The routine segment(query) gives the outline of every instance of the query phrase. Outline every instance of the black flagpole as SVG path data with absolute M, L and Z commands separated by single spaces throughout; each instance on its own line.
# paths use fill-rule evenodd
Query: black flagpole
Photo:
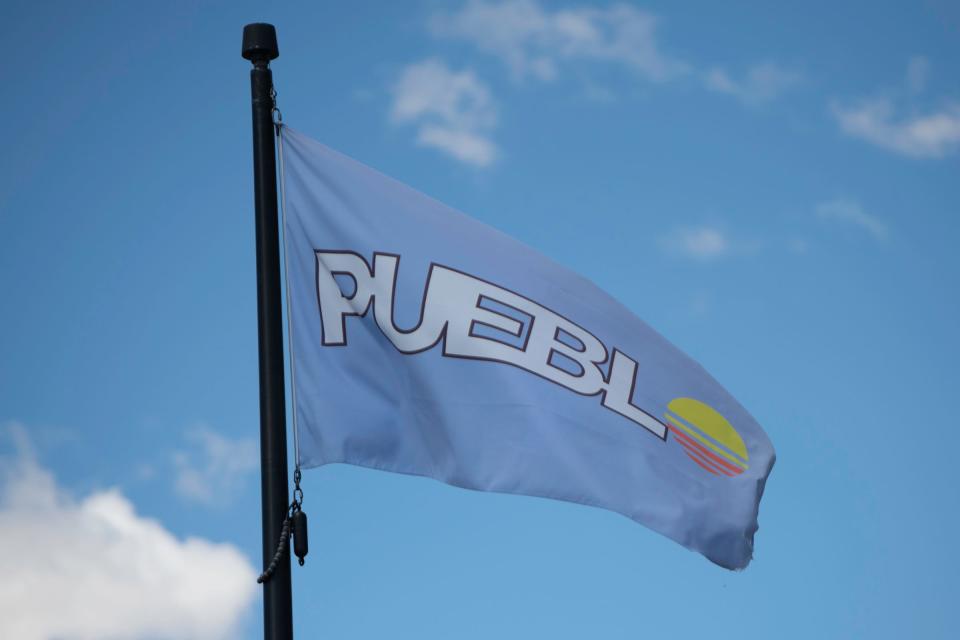
M 284 383 L 284 376 L 276 170 L 273 116 L 272 74 L 268 63 L 279 56 L 275 27 L 269 24 L 257 23 L 244 26 L 242 56 L 253 64 L 251 74 L 253 133 L 259 362 L 261 481 L 262 504 L 263 562 L 265 568 L 275 554 L 289 506 Z M 266 640 L 288 640 L 292 638 L 292 596 L 289 551 L 289 547 L 274 571 L 264 583 L 264 636 Z

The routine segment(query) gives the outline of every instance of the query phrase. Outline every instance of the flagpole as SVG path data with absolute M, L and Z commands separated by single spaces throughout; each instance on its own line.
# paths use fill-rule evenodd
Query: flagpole
M 263 563 L 265 568 L 275 554 L 289 505 L 283 358 L 283 350 L 275 145 L 274 141 L 272 77 L 269 62 L 279 56 L 275 27 L 269 24 L 255 23 L 244 26 L 242 56 L 253 64 L 251 75 L 253 134 L 257 283 L 260 428 Z M 273 574 L 264 583 L 264 640 L 288 640 L 292 638 L 292 597 L 289 547 Z

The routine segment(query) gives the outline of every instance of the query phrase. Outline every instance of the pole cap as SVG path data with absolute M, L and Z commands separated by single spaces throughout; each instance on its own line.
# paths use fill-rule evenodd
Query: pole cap
M 269 61 L 277 58 L 279 54 L 275 27 L 271 24 L 265 23 L 254 23 L 244 26 L 243 33 L 242 57 L 253 62 Z

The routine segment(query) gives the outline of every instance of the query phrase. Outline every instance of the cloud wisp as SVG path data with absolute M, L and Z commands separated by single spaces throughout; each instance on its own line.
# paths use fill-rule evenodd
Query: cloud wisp
M 819 204 L 816 208 L 816 213 L 821 219 L 834 221 L 855 226 L 877 240 L 882 242 L 888 239 L 889 230 L 886 224 L 878 218 L 865 211 L 858 201 L 844 198 L 839 198 Z
M 711 261 L 728 255 L 731 250 L 731 243 L 727 235 L 718 228 L 707 226 L 695 226 L 691 227 L 681 227 L 661 238 L 661 246 L 666 250 L 671 253 L 700 261 Z
M 433 58 L 410 65 L 403 69 L 392 91 L 391 119 L 397 124 L 414 124 L 417 128 L 417 143 L 423 146 L 432 147 L 466 164 L 482 168 L 491 165 L 497 157 L 497 146 L 490 137 L 497 124 L 497 111 L 488 87 L 478 79 L 472 70 L 454 71 L 441 60 Z
M 22 427 L 9 428 L 19 446 L 18 456 L 0 461 L 0 547 L 6 551 L 0 555 L 0 637 L 27 640 L 102 638 L 169 638 L 207 640 L 235 637 L 236 627 L 255 597 L 255 570 L 247 558 L 234 546 L 198 538 L 178 539 L 160 523 L 139 515 L 130 501 L 117 489 L 98 491 L 78 501 L 58 486 L 52 474 L 37 463 Z
M 552 82 L 571 71 L 582 80 L 585 65 L 622 70 L 647 82 L 662 83 L 692 76 L 708 90 L 733 96 L 746 105 L 754 106 L 771 101 L 799 82 L 800 76 L 769 61 L 752 66 L 739 78 L 718 67 L 701 74 L 690 63 L 664 50 L 659 40 L 660 21 L 656 15 L 622 2 L 598 7 L 586 3 L 561 7 L 537 0 L 469 0 L 456 9 L 436 11 L 427 20 L 428 31 L 437 39 L 466 44 L 473 50 L 502 62 L 517 85 L 529 81 Z M 391 121 L 416 125 L 418 145 L 433 147 L 462 162 L 478 167 L 490 166 L 496 159 L 499 151 L 491 136 L 497 124 L 496 106 L 489 89 L 471 69 L 455 71 L 437 57 L 404 67 L 392 90 Z M 583 91 L 590 101 L 609 102 L 617 97 L 611 89 L 588 82 Z
M 908 63 L 905 80 L 906 89 L 898 92 L 903 95 L 898 102 L 888 96 L 843 103 L 835 100 L 831 105 L 831 111 L 842 131 L 846 134 L 899 154 L 916 158 L 941 158 L 960 149 L 960 101 L 948 101 L 935 108 L 904 108 L 918 101 L 920 95 L 926 88 L 930 72 L 929 60 L 921 56 L 914 56 Z
M 707 72 L 704 81 L 706 87 L 713 91 L 733 96 L 748 106 L 755 106 L 772 101 L 799 83 L 801 78 L 798 73 L 788 70 L 772 62 L 765 62 L 749 68 L 741 79 L 734 78 L 721 68 L 714 68 Z
M 921 158 L 939 158 L 960 149 L 960 103 L 951 103 L 937 110 L 912 115 L 898 116 L 891 100 L 886 97 L 845 106 L 836 103 L 832 107 L 833 114 L 844 133 L 906 156 Z
M 689 69 L 685 63 L 663 52 L 656 39 L 657 19 L 654 15 L 625 4 L 617 4 L 606 8 L 578 7 L 550 10 L 535 0 L 505 0 L 498 2 L 471 0 L 460 11 L 434 14 L 429 22 L 430 32 L 437 37 L 467 42 L 483 52 L 496 57 L 506 64 L 515 80 L 522 81 L 530 77 L 544 81 L 555 80 L 564 64 L 580 61 L 606 62 L 621 65 L 652 81 L 664 81 L 682 74 Z
M 177 493 L 189 500 L 203 504 L 210 505 L 230 499 L 246 476 L 259 469 L 259 455 L 257 442 L 252 438 L 230 439 L 206 427 L 200 427 L 187 432 L 186 437 L 192 447 L 190 451 L 178 451 L 173 454 L 173 463 L 175 471 L 175 486 Z

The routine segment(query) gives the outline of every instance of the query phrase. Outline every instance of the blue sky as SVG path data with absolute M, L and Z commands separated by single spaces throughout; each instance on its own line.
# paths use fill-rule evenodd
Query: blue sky
M 12 2 L 0 29 L 7 49 L 0 180 L 0 477 L 0 547 L 21 549 L 0 559 L 0 635 L 7 637 L 258 637 L 261 607 L 251 577 L 260 560 L 256 338 L 248 64 L 239 57 L 242 25 L 262 19 L 278 25 L 281 53 L 273 68 L 284 119 L 294 127 L 533 246 L 594 280 L 708 368 L 763 424 L 779 453 L 761 508 L 755 560 L 745 572 L 731 573 L 614 513 L 539 499 L 468 492 L 427 480 L 340 466 L 308 471 L 303 484 L 312 527 L 309 563 L 294 570 L 295 622 L 300 637 L 380 638 L 791 637 L 951 638 L 958 516 L 955 473 L 958 339 L 960 86 L 960 9 L 945 0 L 904 3 L 554 3 L 508 2 L 107 4 Z

